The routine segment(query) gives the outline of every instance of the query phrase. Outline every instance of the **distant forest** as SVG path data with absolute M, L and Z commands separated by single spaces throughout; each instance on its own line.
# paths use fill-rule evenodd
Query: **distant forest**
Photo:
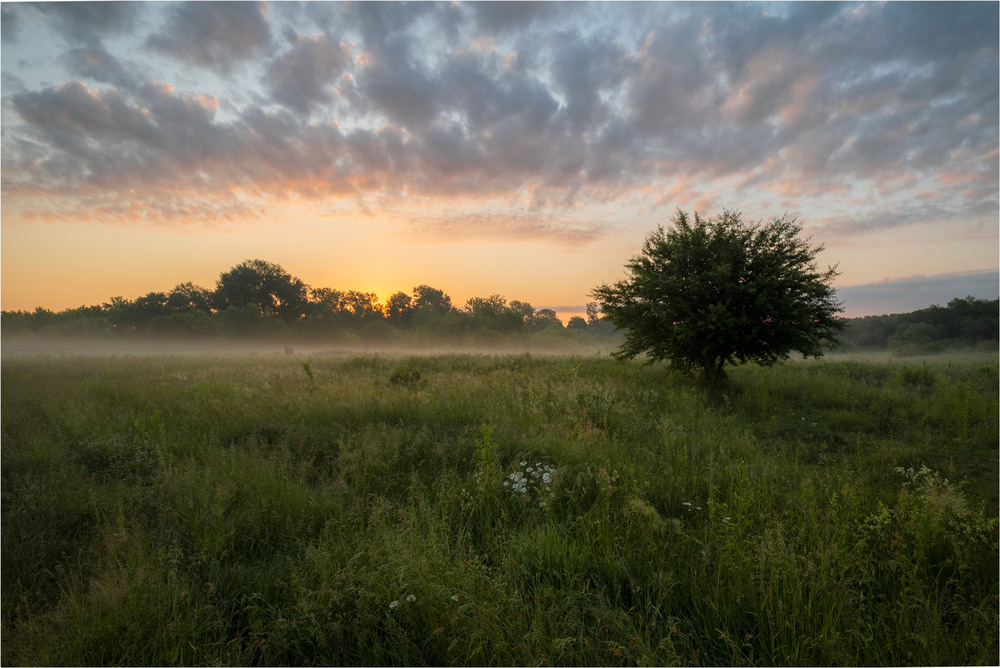
M 381 302 L 375 293 L 310 287 L 275 264 L 257 259 L 245 261 L 220 275 L 214 290 L 183 282 L 168 292 L 152 292 L 134 299 L 117 296 L 102 305 L 84 306 L 59 312 L 42 309 L 0 312 L 3 338 L 29 336 L 111 338 L 261 339 L 287 342 L 336 343 L 468 344 L 485 345 L 523 341 L 552 344 L 606 342 L 620 337 L 611 323 L 603 319 L 596 303 L 586 305 L 586 317 L 574 316 L 564 324 L 551 309 L 536 309 L 529 303 L 496 295 L 470 298 L 461 309 L 441 290 L 424 284 L 414 287 L 411 294 L 396 292 Z M 1000 300 L 982 300 L 970 296 L 909 313 L 848 319 L 840 337 L 839 350 L 891 350 L 901 354 L 916 354 L 971 347 L 996 349 L 1000 324 Z
M 846 319 L 846 327 L 840 334 L 839 350 L 890 350 L 902 355 L 940 352 L 951 349 L 974 347 L 990 350 L 997 350 L 1000 326 L 1000 299 L 987 300 L 968 297 L 951 299 L 944 307 L 936 305 L 908 313 Z
M 213 290 L 184 282 L 168 292 L 152 292 L 134 299 L 115 296 L 107 303 L 55 312 L 37 307 L 34 311 L 2 311 L 2 337 L 33 336 L 108 338 L 265 340 L 332 344 L 477 345 L 512 344 L 527 340 L 539 345 L 618 340 L 614 325 L 601 319 L 596 303 L 586 306 L 587 318 L 576 316 L 563 323 L 552 309 L 535 309 L 531 304 L 497 295 L 470 298 L 460 309 L 443 290 L 426 285 L 415 286 L 410 294 L 398 291 L 381 302 L 375 293 L 310 287 L 278 265 L 258 259 L 246 261 L 221 274 Z

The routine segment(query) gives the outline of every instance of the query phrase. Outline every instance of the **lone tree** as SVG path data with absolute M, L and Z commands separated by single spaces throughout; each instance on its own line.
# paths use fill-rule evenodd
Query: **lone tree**
M 813 262 L 823 246 L 813 247 L 801 237 L 802 227 L 793 219 L 782 217 L 766 222 L 744 223 L 739 212 L 726 210 L 717 218 L 704 220 L 695 213 L 693 223 L 686 213 L 679 210 L 669 231 L 661 226 L 647 237 L 641 252 L 626 265 L 629 277 L 613 285 L 601 285 L 592 291 L 607 319 L 626 332 L 624 345 L 614 356 L 625 360 L 646 352 L 651 362 L 665 360 L 683 371 L 702 370 L 705 380 L 713 383 L 725 377 L 724 365 L 750 362 L 771 365 L 798 351 L 805 357 L 821 357 L 824 343 L 836 341 L 835 332 L 844 326 L 837 314 L 843 309 L 830 282 L 839 274 L 833 266 L 820 273 Z

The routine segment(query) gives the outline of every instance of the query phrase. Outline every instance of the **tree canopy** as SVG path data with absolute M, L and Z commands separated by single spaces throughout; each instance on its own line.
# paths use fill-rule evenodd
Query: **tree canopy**
M 307 288 L 301 280 L 293 277 L 280 266 L 260 259 L 246 260 L 219 277 L 216 290 L 216 306 L 220 311 L 232 307 L 241 308 L 250 306 L 255 308 L 260 315 L 273 316 L 287 322 L 293 322 L 304 315 L 307 302 Z
M 705 219 L 678 211 L 669 230 L 661 226 L 647 237 L 641 252 L 626 264 L 629 277 L 612 285 L 600 285 L 592 291 L 607 319 L 625 331 L 625 343 L 615 355 L 623 359 L 645 354 L 653 361 L 667 360 L 684 372 L 699 368 L 710 382 L 724 377 L 724 365 L 751 362 L 768 365 L 787 358 L 793 350 L 814 358 L 822 355 L 824 345 L 836 342 L 835 332 L 844 325 L 837 315 L 842 309 L 831 283 L 837 273 L 834 267 L 818 272 L 814 260 L 823 247 L 814 247 L 801 237 L 802 228 L 794 218 L 778 217 L 766 222 L 744 222 L 739 212 L 727 210 L 720 217 Z

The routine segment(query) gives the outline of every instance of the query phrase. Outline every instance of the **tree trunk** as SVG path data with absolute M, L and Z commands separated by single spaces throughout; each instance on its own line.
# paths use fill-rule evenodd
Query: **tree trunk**
M 715 385 L 726 378 L 725 373 L 723 368 L 725 363 L 725 357 L 710 355 L 704 359 L 703 366 L 703 376 L 706 384 Z

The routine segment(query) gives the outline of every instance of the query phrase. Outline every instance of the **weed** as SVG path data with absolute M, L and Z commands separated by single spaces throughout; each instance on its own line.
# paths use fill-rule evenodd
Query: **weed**
M 410 387 L 417 384 L 421 379 L 421 375 L 420 371 L 409 364 L 404 364 L 395 368 L 389 377 L 389 384 Z
M 498 444 L 493 441 L 494 428 L 490 425 L 480 425 L 481 437 L 475 441 L 475 475 L 477 483 L 480 489 L 488 488 L 496 483 L 499 478 Z
M 312 358 L 305 360 L 299 360 L 299 363 L 307 379 L 310 389 L 314 389 L 315 385 L 315 377 L 312 365 Z

